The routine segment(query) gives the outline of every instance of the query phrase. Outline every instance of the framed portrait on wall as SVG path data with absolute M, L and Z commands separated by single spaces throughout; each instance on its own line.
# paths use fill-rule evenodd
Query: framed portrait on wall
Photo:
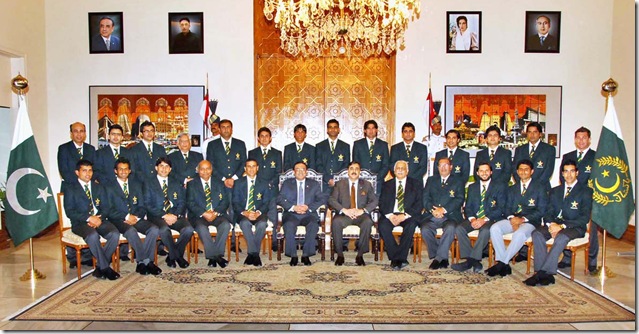
M 561 16 L 561 12 L 557 11 L 526 11 L 525 24 L 525 53 L 560 53 L 560 38 Z
M 94 12 L 88 14 L 89 40 L 89 50 L 91 54 L 102 53 L 124 53 L 123 24 L 123 12 Z
M 204 52 L 203 43 L 204 34 L 203 19 L 203 13 L 190 12 L 192 13 L 169 13 L 169 20 L 168 24 L 169 28 L 169 54 L 201 54 Z
M 467 12 L 449 11 L 446 13 L 447 19 L 447 43 L 446 47 L 447 53 L 481 53 L 481 12 Z

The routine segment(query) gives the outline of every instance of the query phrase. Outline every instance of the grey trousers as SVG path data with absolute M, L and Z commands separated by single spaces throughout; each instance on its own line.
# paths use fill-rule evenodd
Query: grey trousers
M 430 260 L 434 258 L 439 261 L 448 260 L 450 248 L 455 236 L 455 230 L 456 222 L 445 218 L 438 218 L 432 217 L 422 221 L 421 230 L 422 237 L 427 246 L 429 256 Z M 443 234 L 439 240 L 436 238 L 437 228 L 443 228 Z
M 153 262 L 155 249 L 156 247 L 159 234 L 159 229 L 155 225 L 144 219 L 140 219 L 135 225 L 129 225 L 123 222 L 111 222 L 127 240 L 131 247 L 135 252 L 136 262 L 141 263 L 146 263 Z M 145 241 L 142 241 L 138 235 L 138 232 L 145 235 Z
M 112 255 L 116 250 L 118 243 L 120 234 L 115 226 L 105 220 L 103 220 L 101 225 L 95 229 L 86 224 L 76 225 L 72 226 L 72 232 L 83 238 L 89 247 L 92 254 L 97 260 L 97 267 L 102 270 L 108 268 L 111 262 Z M 103 248 L 100 242 L 100 236 L 107 240 Z
M 205 257 L 209 260 L 219 256 L 223 257 L 225 250 L 227 238 L 231 229 L 231 225 L 226 217 L 219 216 L 211 222 L 206 221 L 206 219 L 199 217 L 194 221 L 193 226 L 204 246 L 205 252 Z M 217 234 L 214 242 L 208 228 L 209 225 L 215 226 L 217 230 Z
M 456 226 L 455 234 L 457 237 L 460 249 L 460 257 L 467 259 L 469 258 L 481 261 L 484 248 L 486 247 L 490 239 L 490 227 L 493 225 L 494 221 L 489 221 L 479 228 L 479 233 L 474 245 L 472 247 L 468 235 L 468 233 L 474 230 L 469 220 L 464 220 Z
M 247 217 L 242 217 L 239 222 L 239 225 L 242 231 L 242 233 L 247 243 L 248 249 L 248 254 L 255 253 L 259 254 L 260 250 L 261 243 L 266 233 L 267 223 L 267 214 L 262 214 L 254 221 L 250 221 Z M 255 225 L 255 232 L 252 231 L 252 226 Z
M 356 225 L 360 227 L 359 238 L 357 242 L 358 255 L 361 255 L 369 251 L 369 246 L 371 231 L 373 223 L 369 214 L 365 213 L 354 219 L 352 219 L 342 214 L 336 214 L 332 220 L 331 231 L 333 238 L 334 249 L 339 256 L 343 256 L 343 232 L 344 228 L 350 225 Z
M 188 221 L 184 217 L 180 217 L 174 224 L 170 226 L 160 217 L 158 218 L 152 218 L 150 221 L 158 227 L 160 236 L 162 243 L 168 247 L 169 251 L 168 259 L 175 260 L 179 258 L 183 258 L 186 247 L 193 235 L 194 229 Z M 171 230 L 179 231 L 180 235 L 176 242 L 172 236 Z

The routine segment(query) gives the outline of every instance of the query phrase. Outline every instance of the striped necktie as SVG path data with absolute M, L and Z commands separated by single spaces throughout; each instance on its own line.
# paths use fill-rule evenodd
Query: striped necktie
M 229 142 L 225 142 L 225 151 L 226 155 L 229 155 L 230 151 L 230 144 Z
M 334 142 L 331 142 L 331 154 L 334 154 L 335 150 L 334 149 Z
M 490 160 L 492 161 L 494 158 L 494 150 L 490 150 Z
M 153 156 L 151 144 L 148 144 L 148 153 L 150 158 L 154 157 Z
M 566 192 L 564 198 L 564 199 L 567 198 L 571 191 L 572 187 L 568 187 L 566 188 Z
M 168 196 L 168 188 L 167 181 L 165 180 L 163 180 L 162 190 L 164 195 L 163 210 L 166 212 L 168 212 L 171 206 L 171 203 Z
M 521 195 L 524 196 L 527 190 L 527 188 L 525 184 L 522 184 L 522 188 Z
M 449 155 L 448 157 L 451 161 L 452 163 L 453 155 L 453 151 L 451 150 L 449 150 Z
M 302 151 L 302 145 L 297 145 L 297 153 L 301 153 Z
M 255 210 L 254 195 L 254 180 L 251 180 L 251 184 L 249 189 L 248 200 L 247 210 L 249 211 L 253 211 Z
M 127 182 L 124 182 L 123 185 L 123 192 L 126 198 L 130 197 L 129 196 L 129 192 Z
M 188 164 L 188 154 L 183 154 L 185 162 L 185 164 Z
M 263 160 L 266 160 L 267 156 L 268 149 L 267 151 L 267 149 L 263 149 Z
M 115 148 L 114 149 L 114 156 L 116 160 L 119 159 L 119 150 Z
M 208 211 L 212 211 L 212 203 L 211 198 L 212 200 L 211 191 L 211 190 L 208 182 L 205 182 L 204 193 L 205 191 L 206 209 Z
M 373 152 L 374 142 L 372 141 L 370 141 L 369 150 L 369 156 L 371 157 L 373 156 Z
M 406 145 L 406 153 L 408 158 L 410 158 L 410 145 Z
M 534 146 L 536 145 L 532 145 L 532 146 L 531 150 L 529 154 L 529 158 L 532 159 L 534 155 L 536 147 Z
M 89 205 L 89 213 L 91 216 L 95 214 L 91 192 L 87 184 L 84 185 L 84 190 L 86 195 L 90 202 Z
M 397 191 L 397 206 L 398 210 L 400 213 L 404 213 L 404 189 L 402 183 L 402 181 L 399 181 L 399 183 Z
M 579 163 L 582 159 L 583 157 L 583 153 L 581 150 L 578 154 L 577 162 Z
M 77 152 L 79 157 L 79 159 L 83 159 L 82 148 L 77 148 Z
M 484 218 L 485 216 L 484 208 L 484 204 L 486 193 L 486 185 L 482 185 L 482 190 L 480 194 L 480 204 L 479 209 L 477 213 L 477 218 Z

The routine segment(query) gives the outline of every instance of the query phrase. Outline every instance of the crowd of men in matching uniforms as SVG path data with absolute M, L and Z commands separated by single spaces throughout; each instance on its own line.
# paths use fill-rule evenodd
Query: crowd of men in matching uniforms
M 120 275 L 109 266 L 121 233 L 135 252 L 136 273 L 157 275 L 163 271 L 153 262 L 159 236 L 161 243 L 159 253 L 166 256 L 167 267 L 189 267 L 184 251 L 195 230 L 198 234 L 210 267 L 227 267 L 228 261 L 223 258 L 227 237 L 238 224 L 249 248 L 244 265 L 262 266 L 259 251 L 269 222 L 277 222 L 277 205 L 282 208 L 282 226 L 285 239 L 284 255 L 290 257 L 290 266 L 298 265 L 298 242 L 295 238 L 298 225 L 306 227 L 306 236 L 301 244 L 303 265 L 312 265 L 310 259 L 317 251 L 317 236 L 320 226 L 319 207 L 326 204 L 334 213 L 330 227 L 337 256 L 335 265 L 344 265 L 343 229 L 352 224 L 360 228 L 355 263 L 365 265 L 363 255 L 368 252 L 374 211 L 379 210 L 378 230 L 385 243 L 390 265 L 395 270 L 406 268 L 415 230 L 419 227 L 431 262 L 429 269 L 448 268 L 451 244 L 458 239 L 462 261 L 451 266 L 456 271 L 483 272 L 482 261 L 490 239 L 495 250 L 495 264 L 484 271 L 490 276 L 511 275 L 510 259 L 522 260 L 521 249 L 528 237 L 533 239 L 535 274 L 524 282 L 531 286 L 552 284 L 558 268 L 570 266 L 570 254 L 563 250 L 570 240 L 585 236 L 593 199 L 589 179 L 595 153 L 590 147 L 590 131 L 582 127 L 575 132 L 575 150 L 562 156 L 560 184 L 551 189 L 550 182 L 555 162 L 555 147 L 541 141 L 543 130 L 539 123 L 532 122 L 526 125 L 527 144 L 517 147 L 514 153 L 501 146 L 501 130 L 493 125 L 485 131 L 486 147 L 477 153 L 473 170 L 475 182 L 466 187 L 471 172 L 469 153 L 458 147 L 461 137 L 457 130 L 451 129 L 442 136 L 440 119 L 436 118 L 432 124 L 433 134 L 424 138 L 425 145 L 415 140 L 415 126 L 411 123 L 402 124 L 402 141 L 391 146 L 377 137 L 378 125 L 373 119 L 364 123 L 364 137 L 350 145 L 339 139 L 340 125 L 334 118 L 327 122 L 327 138 L 314 146 L 306 142 L 306 128 L 302 123 L 294 127 L 295 141 L 281 151 L 271 146 L 271 131 L 264 126 L 257 131 L 258 146 L 247 152 L 245 142 L 233 136 L 233 123 L 226 119 L 214 124 L 214 138 L 205 142 L 204 155 L 192 150 L 190 136 L 184 132 L 177 137 L 178 150 L 167 156 L 165 148 L 155 142 L 155 125 L 147 121 L 140 125 L 140 141 L 128 148 L 122 146 L 123 128 L 116 124 L 109 128 L 107 145 L 98 150 L 85 143 L 86 130 L 82 122 L 70 125 L 72 141 L 59 146 L 58 157 L 65 211 L 72 223 L 72 231 L 85 239 L 97 264 L 93 276 L 100 278 L 117 279 Z M 597 269 L 597 229 L 592 228 L 588 270 Z M 364 169 L 377 176 L 377 187 L 359 176 Z M 291 168 L 294 176 L 279 185 L 279 176 Z M 323 176 L 321 183 L 306 176 L 310 168 Z M 333 176 L 346 169 L 348 177 L 336 182 Z M 393 229 L 400 225 L 403 231 L 398 242 L 393 235 Z M 468 233 L 477 230 L 476 241 L 472 245 Z M 510 232 L 512 236 L 507 247 L 502 236 Z M 216 226 L 217 236 L 211 237 L 209 226 Z M 548 250 L 545 242 L 554 238 L 554 245 Z M 180 232 L 175 240 L 170 230 Z M 103 247 L 100 237 L 107 240 Z

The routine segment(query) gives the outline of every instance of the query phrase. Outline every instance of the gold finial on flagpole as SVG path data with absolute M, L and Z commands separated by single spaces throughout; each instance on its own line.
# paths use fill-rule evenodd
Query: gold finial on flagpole
M 19 95 L 27 95 L 25 94 L 29 91 L 28 80 L 19 73 L 18 75 L 11 80 L 11 84 L 12 90 L 15 93 Z
M 602 84 L 602 90 L 605 91 L 608 95 L 609 96 L 616 92 L 618 85 L 616 81 L 615 81 L 611 78 L 610 78 L 603 83 Z

